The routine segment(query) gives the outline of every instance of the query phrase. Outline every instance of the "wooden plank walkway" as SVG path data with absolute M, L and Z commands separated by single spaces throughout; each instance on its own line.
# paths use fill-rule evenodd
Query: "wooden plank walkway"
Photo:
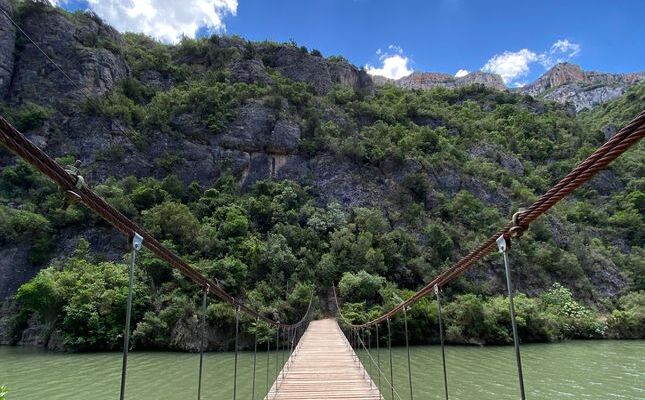
M 335 319 L 325 319 L 311 322 L 293 353 L 267 395 L 264 400 L 274 400 L 344 399 L 351 400 L 364 399 L 384 399 L 359 361 L 337 323 Z

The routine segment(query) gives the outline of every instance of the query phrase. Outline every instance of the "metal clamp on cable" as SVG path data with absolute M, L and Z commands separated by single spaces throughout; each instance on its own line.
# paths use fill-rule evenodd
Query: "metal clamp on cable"
M 518 220 L 522 214 L 527 210 L 523 209 L 520 209 L 512 215 L 512 226 L 509 230 L 510 237 L 518 237 L 518 238 L 522 236 L 527 227 L 522 225 L 518 222 Z

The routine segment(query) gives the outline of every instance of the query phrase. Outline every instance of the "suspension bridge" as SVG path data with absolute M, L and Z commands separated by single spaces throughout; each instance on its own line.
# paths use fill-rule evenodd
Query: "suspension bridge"
M 123 357 L 121 372 L 120 399 L 125 399 L 126 391 L 133 284 L 136 254 L 143 246 L 189 279 L 202 291 L 201 334 L 201 348 L 198 365 L 197 398 L 219 398 L 218 393 L 202 394 L 202 382 L 204 378 L 205 316 L 209 297 L 213 296 L 230 305 L 235 311 L 234 378 L 232 383 L 234 400 L 238 397 L 238 352 L 240 348 L 240 315 L 245 314 L 247 318 L 270 327 L 271 337 L 259 338 L 256 328 L 253 350 L 253 373 L 251 382 L 252 392 L 251 400 L 255 400 L 257 391 L 264 382 L 264 399 L 401 399 L 393 378 L 392 345 L 392 318 L 402 316 L 407 357 L 408 393 L 413 400 L 413 373 L 410 361 L 407 309 L 426 296 L 435 295 L 437 303 L 443 374 L 443 390 L 446 400 L 449 396 L 441 307 L 442 289 L 496 249 L 502 254 L 508 294 L 518 380 L 518 389 L 521 399 L 526 399 L 519 342 L 515 320 L 509 255 L 512 242 L 518 240 L 533 221 L 591 178 L 645 136 L 645 111 L 643 111 L 529 207 L 514 214 L 510 222 L 407 299 L 371 321 L 357 324 L 343 316 L 340 302 L 333 287 L 336 310 L 336 319 L 331 318 L 313 321 L 312 293 L 307 310 L 300 320 L 288 324 L 270 318 L 224 290 L 216 282 L 206 277 L 164 246 L 150 234 L 110 205 L 87 186 L 79 175 L 57 163 L 0 116 L 0 143 L 52 180 L 71 198 L 82 203 L 129 239 L 131 254 L 129 288 L 124 332 Z M 86 98 L 90 98 L 49 55 L 29 37 L 4 9 L 0 10 L 25 37 Z M 264 342 L 266 345 L 266 377 L 257 377 L 256 370 Z M 381 348 L 387 345 L 389 356 L 381 360 Z M 271 365 L 275 372 L 270 378 Z
M 509 254 L 512 242 L 518 239 L 531 223 L 561 200 L 583 184 L 645 136 L 645 111 L 643 111 L 529 207 L 514 214 L 510 222 L 407 299 L 373 320 L 358 324 L 344 317 L 334 287 L 333 292 L 338 318 L 313 321 L 312 293 L 307 310 L 299 321 L 289 324 L 269 318 L 230 294 L 169 250 L 141 227 L 114 208 L 83 183 L 78 175 L 64 168 L 36 146 L 0 116 L 0 143 L 54 181 L 61 189 L 94 212 L 115 228 L 130 238 L 130 278 L 124 336 L 120 399 L 125 399 L 134 270 L 137 253 L 143 246 L 195 283 L 202 290 L 201 349 L 199 359 L 198 400 L 202 398 L 203 362 L 206 308 L 209 296 L 215 296 L 236 309 L 233 399 L 237 397 L 237 381 L 240 314 L 272 327 L 275 332 L 275 340 L 266 340 L 267 367 L 265 399 L 402 399 L 394 386 L 391 346 L 391 321 L 395 316 L 402 315 L 404 322 L 409 394 L 413 400 L 413 372 L 411 368 L 406 310 L 425 296 L 435 294 L 437 301 L 445 399 L 450 398 L 444 347 L 444 335 L 441 314 L 441 290 L 497 248 L 503 257 L 514 343 L 520 398 L 526 399 L 520 351 L 520 342 L 515 321 Z M 378 347 L 385 340 L 389 350 L 389 376 L 383 373 Z M 258 381 L 255 373 L 258 357 L 258 336 L 256 331 L 254 345 L 252 391 L 254 400 Z M 275 351 L 276 374 L 273 383 L 269 388 L 269 365 L 272 346 Z M 377 357 L 372 356 L 371 347 L 372 336 L 376 337 Z M 357 354 L 359 350 L 364 353 L 363 363 Z
M 126 391 L 133 284 L 136 254 L 143 246 L 189 279 L 202 290 L 201 347 L 198 366 L 197 398 L 219 398 L 217 393 L 202 394 L 202 382 L 204 378 L 205 316 L 209 297 L 213 296 L 230 305 L 235 311 L 234 378 L 232 383 L 234 400 L 238 397 L 237 390 L 240 383 L 237 379 L 241 313 L 257 323 L 263 323 L 270 327 L 272 336 L 263 340 L 266 344 L 266 377 L 258 377 L 256 373 L 262 342 L 256 330 L 253 349 L 253 373 L 251 383 L 253 400 L 264 378 L 264 399 L 401 399 L 393 378 L 392 345 L 392 319 L 402 315 L 407 358 L 408 394 L 413 400 L 413 373 L 410 361 L 407 310 L 422 298 L 431 295 L 436 296 L 443 371 L 443 390 L 446 400 L 449 396 L 441 307 L 442 289 L 496 249 L 502 254 L 508 294 L 518 380 L 518 389 L 521 399 L 526 399 L 520 351 L 520 342 L 515 321 L 509 254 L 512 242 L 518 240 L 531 223 L 561 200 L 586 182 L 645 136 L 645 111 L 643 111 L 529 207 L 514 214 L 510 222 L 407 299 L 371 321 L 357 324 L 342 315 L 340 302 L 333 287 L 335 305 L 337 309 L 336 317 L 313 321 L 312 293 L 307 310 L 300 320 L 292 323 L 285 323 L 270 318 L 224 290 L 216 282 L 206 277 L 164 246 L 150 234 L 110 205 L 87 186 L 79 175 L 57 163 L 0 116 L 0 143 L 56 183 L 67 195 L 82 203 L 129 239 L 131 254 L 129 288 L 124 332 L 123 357 L 121 372 L 120 399 L 125 399 Z M 86 97 L 91 98 L 21 28 L 4 9 L 0 10 L 16 27 L 70 83 Z M 384 361 L 380 358 L 382 345 L 387 345 L 389 356 Z M 275 367 L 274 379 L 270 379 L 271 364 Z M 373 342 L 377 353 L 372 351 Z M 362 361 L 358 353 L 364 354 Z

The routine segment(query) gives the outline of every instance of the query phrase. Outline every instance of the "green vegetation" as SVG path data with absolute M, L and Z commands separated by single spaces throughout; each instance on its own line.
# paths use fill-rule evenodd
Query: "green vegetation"
M 635 87 L 623 98 L 575 118 L 561 105 L 477 86 L 451 90 L 412 91 L 386 86 L 367 96 L 341 84 L 322 97 L 305 83 L 291 81 L 272 69 L 270 53 L 258 54 L 261 45 L 272 50 L 278 44 L 264 43 L 255 45 L 238 38 L 185 39 L 176 47 L 161 45 L 141 35 L 126 34 L 118 50 L 131 65 L 134 74 L 100 99 L 84 104 L 84 111 L 96 117 L 120 121 L 126 128 L 126 137 L 140 150 L 162 136 L 204 143 L 225 130 L 240 106 L 253 102 L 266 106 L 276 116 L 287 115 L 301 125 L 300 153 L 303 157 L 324 156 L 351 167 L 358 184 L 372 184 L 373 170 L 382 174 L 392 190 L 372 202 L 375 207 L 348 207 L 346 199 L 326 201 L 309 176 L 301 181 L 258 181 L 242 192 L 237 177 L 226 171 L 209 187 L 181 180 L 172 174 L 184 161 L 181 153 L 169 152 L 152 160 L 166 178 L 113 177 L 92 185 L 108 202 L 139 223 L 203 273 L 266 314 L 285 321 L 297 319 L 304 313 L 312 290 L 327 303 L 333 283 L 338 285 L 346 317 L 363 322 L 394 306 L 508 220 L 515 210 L 533 201 L 605 140 L 602 130 L 610 120 L 620 125 L 645 106 L 644 85 Z M 642 145 L 621 158 L 603 177 L 612 186 L 606 190 L 602 179 L 584 187 L 536 223 L 513 248 L 512 257 L 519 289 L 517 304 L 521 336 L 528 341 L 550 341 L 570 338 L 643 337 L 645 266 L 645 159 Z M 72 227 L 105 227 L 104 223 L 77 204 L 64 210 L 62 193 L 21 161 L 0 172 L 0 246 L 19 241 L 29 245 L 29 261 L 46 267 L 16 295 L 24 310 L 15 319 L 19 328 L 33 312 L 73 350 L 110 349 L 118 346 L 127 276 L 126 262 L 107 262 L 81 242 L 75 254 L 52 261 L 61 233 Z M 186 348 L 180 334 L 197 326 L 200 290 L 144 250 L 138 263 L 133 342 L 143 348 Z M 509 343 L 508 302 L 502 295 L 499 260 L 494 257 L 450 286 L 444 292 L 447 336 L 453 343 Z M 436 341 L 435 303 L 426 298 L 409 311 L 412 336 L 421 342 Z M 54 111 L 27 102 L 5 115 L 22 130 L 39 129 Z M 240 59 L 262 61 L 269 71 L 267 83 L 232 82 L 227 66 Z M 207 310 L 208 322 L 229 333 L 235 317 L 232 308 L 214 301 Z M 113 163 L 124 157 L 118 145 L 96 157 Z M 152 71 L 164 84 L 151 84 L 143 77 Z M 250 330 L 271 334 L 265 326 L 248 324 Z M 187 119 L 199 126 L 186 134 L 183 129 Z
M 8 387 L 4 385 L 0 385 L 0 400 L 5 400 L 7 395 L 9 392 Z
M 520 293 L 515 298 L 516 314 L 520 335 L 525 342 L 555 341 L 565 339 L 584 339 L 601 338 L 613 323 L 626 329 L 615 336 L 626 338 L 639 338 L 643 335 L 635 330 L 643 327 L 643 314 L 637 315 L 635 302 L 643 300 L 632 294 L 628 295 L 621 301 L 629 311 L 614 311 L 616 318 L 630 319 L 628 323 L 621 321 L 603 323 L 598 313 L 576 301 L 569 290 L 555 283 L 552 288 L 534 299 Z M 486 297 L 473 294 L 461 294 L 442 304 L 447 341 L 452 343 L 465 344 L 511 344 L 512 340 L 508 298 L 501 296 Z M 345 273 L 339 284 L 339 293 L 347 301 L 342 308 L 343 316 L 353 323 L 363 323 L 377 316 L 410 295 L 410 291 L 400 290 L 380 277 L 361 271 L 357 274 Z M 435 343 L 439 341 L 436 301 L 427 298 L 412 306 L 408 313 L 412 341 L 416 343 Z M 395 327 L 400 328 L 404 322 L 402 316 L 396 316 L 393 321 Z M 393 340 L 400 343 L 403 339 L 400 329 L 393 329 L 398 334 Z

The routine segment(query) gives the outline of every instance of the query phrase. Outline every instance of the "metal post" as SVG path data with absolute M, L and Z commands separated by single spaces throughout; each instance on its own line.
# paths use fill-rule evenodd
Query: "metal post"
M 201 398 L 202 381 L 203 363 L 204 349 L 205 345 L 206 327 L 205 316 L 206 318 L 207 297 L 209 293 L 210 287 L 207 283 L 203 290 L 202 306 L 201 327 L 200 353 L 199 365 L 198 384 L 198 390 L 197 399 L 200 400 Z
M 254 339 L 254 349 L 253 366 L 252 389 L 252 400 L 256 399 L 255 398 L 256 386 L 256 369 L 257 355 L 258 335 L 259 317 L 256 317 L 256 321 Z
M 368 356 L 369 354 L 371 359 L 371 329 L 370 331 L 368 327 L 368 347 L 367 352 L 368 350 Z M 372 379 L 370 378 L 369 381 L 370 385 L 370 389 L 372 389 Z M 368 369 L 370 365 L 370 363 L 369 362 L 368 365 Z M 368 373 L 368 377 L 370 377 L 370 373 L 369 375 Z
M 283 344 L 283 349 L 281 352 L 281 372 L 284 377 L 284 369 L 285 361 L 284 363 L 285 350 L 287 350 L 286 345 Z M 284 337 L 284 330 L 283 332 L 283 339 Z M 288 346 L 288 343 L 287 344 Z
M 377 363 L 379 372 L 378 375 L 378 386 L 380 390 L 381 384 L 381 375 L 380 370 L 381 372 L 380 357 L 380 353 L 379 332 L 379 326 L 377 322 L 376 327 L 376 333 Z
M 362 329 L 360 330 L 359 331 L 359 337 L 358 335 L 359 341 L 359 351 L 361 348 L 360 344 L 364 344 L 364 330 Z M 362 368 L 363 372 L 363 378 L 365 378 L 365 372 L 366 374 L 365 366 L 361 363 Z M 361 361 L 359 357 L 359 362 Z
M 129 345 L 129 341 L 131 314 L 134 279 L 134 271 L 136 252 L 141 249 L 143 241 L 142 236 L 135 232 L 131 244 L 132 249 L 131 254 L 131 260 L 129 274 L 129 287 L 127 300 L 126 317 L 126 321 L 124 333 L 124 339 L 123 356 L 121 380 L 120 395 L 120 400 L 125 400 L 125 395 L 126 377 Z
M 238 354 L 239 338 L 239 324 L 240 308 L 239 304 L 236 308 L 236 313 L 235 336 L 235 340 L 234 371 L 234 381 L 233 400 L 236 400 L 237 377 Z
M 435 284 L 434 289 L 437 301 L 437 309 L 439 325 L 440 340 L 442 359 L 444 386 L 445 399 L 448 400 L 448 389 L 447 374 L 445 354 L 444 345 L 444 331 L 442 319 L 441 305 L 440 298 L 439 287 Z
M 392 355 L 391 344 L 391 327 L 390 320 L 391 319 L 387 318 L 388 336 L 389 361 L 390 365 L 390 378 L 391 394 L 393 400 L 394 398 L 394 390 L 393 369 Z
M 279 335 L 280 327 L 277 327 L 276 334 L 276 349 L 275 368 L 275 373 L 276 379 L 278 378 L 279 374 L 278 368 L 279 360 L 278 361 L 279 353 L 279 348 L 280 350 L 279 341 Z
M 271 338 L 269 334 L 267 337 L 267 350 L 266 371 L 266 390 L 265 390 L 268 396 L 269 390 L 269 381 L 270 361 L 270 342 Z
M 405 335 L 405 339 L 407 354 L 408 374 L 409 378 L 410 400 L 413 400 L 413 392 L 412 377 L 411 366 L 410 353 L 409 344 L 408 333 L 407 314 L 406 307 L 403 307 L 404 323 Z
M 497 239 L 498 251 L 503 254 L 505 268 L 506 280 L 508 293 L 510 314 L 513 334 L 516 359 L 517 366 L 521 399 L 525 400 L 525 393 L 521 360 L 519 342 L 519 337 L 517 329 L 514 306 L 513 299 L 513 291 L 510 273 L 508 254 L 508 246 L 503 234 Z

